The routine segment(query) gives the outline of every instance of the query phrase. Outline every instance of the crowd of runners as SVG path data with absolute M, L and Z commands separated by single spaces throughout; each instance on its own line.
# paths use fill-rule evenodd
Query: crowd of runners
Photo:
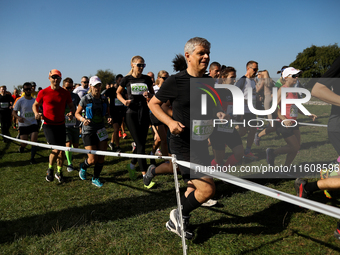
M 175 154 L 177 159 L 205 166 L 234 166 L 242 163 L 242 159 L 254 161 L 259 158 L 251 152 L 253 144 L 259 146 L 262 137 L 272 132 L 276 132 L 282 135 L 286 145 L 276 149 L 266 148 L 266 159 L 268 164 L 274 166 L 276 155 L 286 154 L 285 166 L 292 164 L 300 148 L 301 140 L 299 125 L 293 125 L 300 111 L 294 104 L 286 104 L 286 114 L 281 114 L 281 88 L 297 87 L 301 86 L 298 80 L 301 71 L 293 67 L 283 66 L 279 71 L 281 78 L 277 81 L 272 80 L 267 70 L 259 70 L 259 65 L 255 60 L 245 63 L 244 75 L 236 81 L 237 72 L 234 67 L 222 65 L 216 62 L 210 63 L 210 43 L 204 38 L 194 37 L 185 44 L 184 55 L 177 55 L 173 62 L 176 74 L 170 76 L 166 70 L 160 70 L 155 78 L 154 73 L 143 74 L 146 64 L 142 56 L 133 56 L 130 62 L 131 68 L 127 75 L 117 75 L 114 83 L 105 85 L 97 76 L 81 77 L 81 84 L 75 84 L 70 77 L 63 79 L 61 71 L 53 68 L 48 74 L 50 86 L 37 92 L 35 82 L 24 82 L 21 96 L 17 90 L 12 95 L 6 91 L 6 86 L 0 86 L 0 114 L 2 134 L 8 135 L 11 125 L 18 130 L 18 137 L 23 140 L 37 141 L 39 129 L 41 126 L 48 143 L 54 145 L 78 148 L 81 136 L 85 149 L 105 151 L 109 148 L 114 152 L 122 152 L 119 140 L 127 137 L 127 128 L 133 140 L 133 154 L 167 155 Z M 213 206 L 218 202 L 212 199 L 215 192 L 215 184 L 213 178 L 179 164 L 178 170 L 187 184 L 187 188 L 181 199 L 185 235 L 186 239 L 192 239 L 194 235 L 189 226 L 190 212 L 201 206 Z M 145 157 L 131 160 L 126 169 L 132 181 L 137 178 L 136 168 L 142 173 L 145 188 L 153 188 L 155 184 L 154 179 L 158 174 L 173 174 L 172 162 L 166 161 L 157 165 L 153 159 L 148 167 Z M 62 169 L 66 157 L 68 173 L 75 169 L 72 162 L 72 152 L 54 149 L 50 152 L 46 180 L 51 183 L 55 177 L 61 184 L 64 180 Z M 216 83 L 237 86 L 244 94 L 244 115 L 233 115 L 233 95 L 229 89 L 216 89 L 220 100 L 218 105 L 213 97 L 206 97 L 206 111 L 203 115 L 201 101 L 192 98 L 200 99 L 204 89 L 214 91 Z M 336 121 L 340 115 L 337 90 L 331 93 L 325 90 L 336 85 L 324 78 L 313 90 L 322 90 L 326 95 L 322 100 L 338 105 L 332 109 L 332 128 L 329 134 L 339 155 L 339 129 Z M 295 186 L 298 196 L 305 197 L 320 189 L 325 190 L 338 189 L 340 185 L 323 172 L 323 180 L 310 184 L 306 180 L 296 179 Z M 264 118 L 278 120 L 270 122 L 261 132 L 253 125 L 230 126 L 230 119 L 240 123 L 257 123 L 258 117 L 249 109 L 248 100 L 258 109 L 271 110 L 273 98 L 272 87 L 278 87 L 276 110 Z M 89 154 L 79 167 L 79 178 L 86 181 L 88 168 L 93 166 L 92 184 L 101 188 L 100 174 L 104 165 L 104 156 Z M 170 218 L 166 225 L 167 229 L 181 236 L 179 214 L 178 209 L 170 211 Z M 331 68 L 326 77 L 339 77 L 339 59 Z M 153 131 L 154 141 L 152 148 L 146 148 L 147 138 L 150 127 Z M 35 164 L 36 146 L 31 146 L 30 164 Z M 286 94 L 286 99 L 296 99 L 301 96 L 297 93 L 290 92 Z M 213 119 L 229 120 L 223 125 L 213 125 Z M 106 129 L 106 125 L 113 125 L 114 131 L 110 137 Z M 226 145 L 233 153 L 225 160 Z M 21 154 L 25 151 L 26 144 L 22 143 L 18 149 Z M 213 150 L 213 160 L 209 154 L 209 145 Z M 246 146 L 244 147 L 241 139 L 246 135 Z M 312 113 L 309 117 L 314 121 L 317 116 Z M 3 138 L 4 142 L 9 142 L 7 138 Z M 54 164 L 58 167 L 55 173 Z M 318 91 L 315 96 L 321 96 Z

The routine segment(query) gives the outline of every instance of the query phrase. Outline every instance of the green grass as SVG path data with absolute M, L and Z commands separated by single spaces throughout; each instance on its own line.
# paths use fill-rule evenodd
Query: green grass
M 80 181 L 77 170 L 69 174 L 64 167 L 65 183 L 59 185 L 56 180 L 51 184 L 45 181 L 49 151 L 44 149 L 39 149 L 36 156 L 37 164 L 33 166 L 28 164 L 30 153 L 28 149 L 22 154 L 17 153 L 18 144 L 14 142 L 8 144 L 0 143 L 0 254 L 182 254 L 181 238 L 167 231 L 165 225 L 171 209 L 176 208 L 173 175 L 156 176 L 157 188 L 150 190 L 144 189 L 141 176 L 135 181 L 130 181 L 126 167 L 129 159 L 124 158 L 106 157 L 101 179 L 106 184 L 101 188 L 94 187 L 89 181 Z M 216 197 L 219 201 L 219 206 L 211 208 L 199 208 L 192 213 L 191 223 L 195 229 L 196 239 L 187 242 L 188 254 L 340 254 L 340 242 L 333 238 L 333 232 L 336 227 L 336 219 L 308 210 L 216 180 L 217 188 Z M 316 127 L 301 127 L 302 147 L 293 164 L 329 162 L 338 157 L 328 140 L 326 128 Z M 265 164 L 265 149 L 268 147 L 277 148 L 285 143 L 275 133 L 263 138 L 260 147 L 253 146 L 253 152 L 259 157 L 259 161 L 247 164 Z M 293 186 L 294 181 L 290 179 L 254 179 L 253 181 L 291 194 L 295 193 Z M 330 106 L 307 106 L 309 110 L 319 116 L 317 123 L 327 124 Z M 310 198 L 322 203 L 339 206 L 339 192 L 333 200 L 327 199 L 322 192 L 317 192 Z M 131 150 L 131 139 L 123 140 L 121 146 L 125 152 Z M 86 156 L 79 154 L 75 154 L 74 164 L 77 168 Z M 282 165 L 285 157 L 280 155 L 275 162 Z M 38 141 L 44 144 L 45 138 L 40 131 Z M 147 146 L 151 147 L 152 137 L 150 132 Z M 182 193 L 185 189 L 184 182 L 180 179 Z M 300 118 L 301 122 L 309 122 L 308 118 Z M 92 175 L 93 168 L 88 171 Z M 11 130 L 14 137 L 15 130 Z

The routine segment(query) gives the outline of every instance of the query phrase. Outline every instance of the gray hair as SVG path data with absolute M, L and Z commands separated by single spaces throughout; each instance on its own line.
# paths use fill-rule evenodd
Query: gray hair
M 196 46 L 201 46 L 206 47 L 210 49 L 211 45 L 210 42 L 203 38 L 199 37 L 195 37 L 190 39 L 189 39 L 185 45 L 184 49 L 184 53 L 189 52 L 187 53 L 192 54 L 195 50 Z

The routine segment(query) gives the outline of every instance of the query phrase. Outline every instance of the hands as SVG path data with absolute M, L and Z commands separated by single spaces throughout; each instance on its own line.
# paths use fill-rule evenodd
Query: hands
M 73 115 L 72 112 L 70 112 L 65 115 L 67 116 L 69 120 L 72 120 L 73 119 Z
M 43 117 L 42 113 L 36 113 L 35 115 L 35 119 L 38 120 L 42 119 Z
M 318 117 L 314 114 L 310 114 L 312 115 L 307 116 L 313 120 L 311 121 L 316 121 L 314 120 Z
M 171 134 L 177 135 L 181 133 L 185 127 L 182 123 L 173 120 L 169 123 L 169 127 Z
M 125 106 L 129 106 L 132 100 L 125 100 Z
M 19 116 L 18 116 L 17 120 L 18 118 L 18 122 L 23 123 L 24 123 L 24 118 Z

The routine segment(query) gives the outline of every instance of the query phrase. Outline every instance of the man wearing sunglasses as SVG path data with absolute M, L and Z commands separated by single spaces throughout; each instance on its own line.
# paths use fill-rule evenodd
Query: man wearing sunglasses
M 39 127 L 33 111 L 32 107 L 35 101 L 35 99 L 31 96 L 32 90 L 32 85 L 29 81 L 23 84 L 23 91 L 25 92 L 25 96 L 20 98 L 16 103 L 14 107 L 13 116 L 18 120 L 19 128 L 20 140 L 28 140 L 28 135 L 32 136 L 31 137 L 31 141 L 36 143 L 38 136 Z M 31 155 L 30 164 L 34 164 L 36 163 L 34 158 L 36 153 L 36 146 L 31 145 Z M 27 143 L 21 143 L 19 150 L 20 153 L 24 152 L 24 148 L 26 147 Z M 18 116 L 18 112 L 20 112 L 20 116 Z
M 246 74 L 239 79 L 235 85 L 240 88 L 243 92 L 244 96 L 244 115 L 239 117 L 238 121 L 245 121 L 245 125 L 239 125 L 239 133 L 241 137 L 248 133 L 247 139 L 247 143 L 246 148 L 244 153 L 245 155 L 244 157 L 252 160 L 256 160 L 257 158 L 251 151 L 252 144 L 253 144 L 256 132 L 256 127 L 251 127 L 247 124 L 249 120 L 256 119 L 256 115 L 250 112 L 247 101 L 248 95 L 248 88 L 252 88 L 252 96 L 253 106 L 256 107 L 256 84 L 254 79 L 256 76 L 258 69 L 258 63 L 254 61 L 249 61 L 246 66 Z M 256 125 L 253 122 L 252 125 Z
M 81 98 L 85 95 L 86 95 L 89 89 L 89 78 L 87 76 L 83 76 L 81 79 L 81 86 L 78 87 L 73 90 L 73 93 L 78 94 L 79 98 Z
M 51 145 L 65 146 L 66 140 L 65 114 L 66 104 L 69 108 L 70 112 L 66 114 L 69 119 L 73 118 L 75 110 L 70 93 L 59 86 L 62 78 L 61 71 L 54 69 L 49 72 L 50 86 L 40 91 L 32 108 L 36 119 L 42 118 L 44 120 L 43 129 L 47 142 Z M 55 175 L 59 182 L 63 182 L 63 176 L 61 170 L 63 165 L 65 153 L 57 149 L 53 149 L 49 157 L 49 164 L 47 172 L 46 180 L 51 183 L 54 179 L 54 174 L 53 166 L 57 161 L 57 172 Z M 41 105 L 43 108 L 43 113 L 38 112 Z
M 69 119 L 67 115 L 69 113 L 70 109 L 66 107 L 65 111 L 65 115 L 66 137 L 66 147 L 70 147 L 77 148 L 79 147 L 79 135 L 80 131 L 79 127 L 80 123 L 76 118 Z M 76 109 L 80 101 L 80 99 L 78 95 L 72 92 L 73 88 L 73 80 L 68 77 L 63 80 L 63 88 L 72 94 L 71 95 L 71 96 L 74 107 Z M 67 170 L 68 172 L 72 172 L 74 170 L 72 162 L 72 152 L 70 151 L 65 151 L 66 159 L 68 163 L 67 166 Z

